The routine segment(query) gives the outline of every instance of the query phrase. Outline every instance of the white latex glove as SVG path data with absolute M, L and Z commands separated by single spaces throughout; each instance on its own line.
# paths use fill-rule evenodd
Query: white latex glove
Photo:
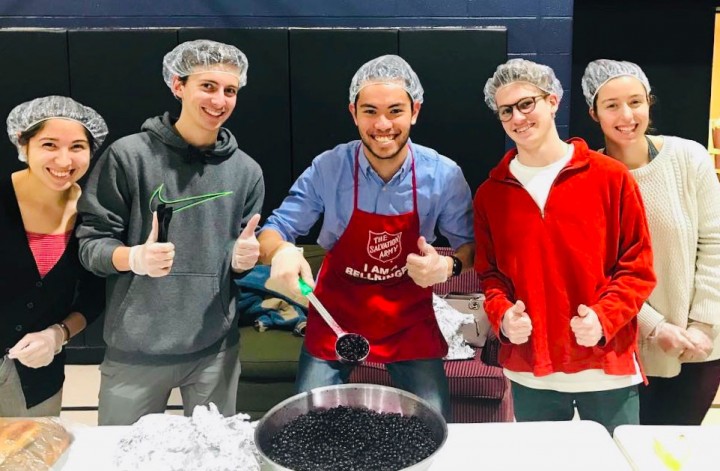
M 232 259 L 232 269 L 236 272 L 242 272 L 251 269 L 256 265 L 260 252 L 260 245 L 255 235 L 255 231 L 260 220 L 260 214 L 255 214 L 249 221 L 237 239 L 234 245 Z
M 138 275 L 147 275 L 151 277 L 159 277 L 166 276 L 170 272 L 175 255 L 174 244 L 169 242 L 161 243 L 157 243 L 158 233 L 158 226 L 157 215 L 154 211 L 153 216 L 152 228 L 147 240 L 144 244 L 131 247 L 129 257 L 129 263 L 131 271 Z
M 444 282 L 448 279 L 448 273 L 449 269 L 448 260 L 452 260 L 450 257 L 442 256 L 438 254 L 434 247 L 427 243 L 426 239 L 421 235 L 418 240 L 418 248 L 423 255 L 409 254 L 406 261 L 407 272 L 411 279 L 418 285 L 425 288 Z
M 271 262 L 270 276 L 267 283 L 267 287 L 299 302 L 304 302 L 304 298 L 301 293 L 299 288 L 298 281 L 300 277 L 311 287 L 315 287 L 311 269 L 308 263 L 303 256 L 301 249 L 287 242 L 286 245 L 278 250 L 274 255 Z
M 602 326 L 597 315 L 594 310 L 583 304 L 577 307 L 578 316 L 574 316 L 570 321 L 570 325 L 572 330 L 575 335 L 577 344 L 586 347 L 592 347 L 598 344 L 603 336 Z
M 654 333 L 650 338 L 652 342 L 656 343 L 666 354 L 675 357 L 679 357 L 687 350 L 692 350 L 695 348 L 692 340 L 685 329 L 664 321 L 655 328 Z
M 712 331 L 712 326 L 703 326 L 692 324 L 686 330 L 687 335 L 693 344 L 693 348 L 685 350 L 679 357 L 680 361 L 685 362 L 700 362 L 705 360 L 712 352 L 714 346 L 713 341 L 710 336 L 710 332 Z
M 530 317 L 525 311 L 526 307 L 522 301 L 518 300 L 512 307 L 507 310 L 503 316 L 501 327 L 502 334 L 506 336 L 511 343 L 519 345 L 527 342 L 532 331 L 532 323 Z
M 32 368 L 38 368 L 46 366 L 51 363 L 56 353 L 60 351 L 64 337 L 64 333 L 59 326 L 53 325 L 42 331 L 27 334 L 14 346 L 8 352 L 8 358 L 14 359 L 26 366 Z

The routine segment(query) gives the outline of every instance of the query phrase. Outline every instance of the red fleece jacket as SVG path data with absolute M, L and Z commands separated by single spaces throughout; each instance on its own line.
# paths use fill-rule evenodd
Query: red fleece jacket
M 591 150 L 582 139 L 573 138 L 574 156 L 562 170 L 551 187 L 543 214 L 529 194 L 510 172 L 509 163 L 517 153 L 516 149 L 509 151 L 477 190 L 474 200 L 476 251 L 475 268 L 479 274 L 486 299 L 484 306 L 494 330 L 503 341 L 498 359 L 506 369 L 543 376 L 555 372 L 574 373 L 588 369 L 601 368 L 608 374 L 629 375 L 635 372 L 633 353 L 637 351 L 637 313 L 655 285 L 650 239 L 639 189 L 626 167 L 613 159 Z M 605 339 L 595 347 L 584 347 L 577 344 L 569 323 L 580 304 L 588 305 L 598 314 Z M 533 327 L 529 342 L 521 345 L 510 344 L 499 332 L 503 315 L 517 299 L 524 302 Z

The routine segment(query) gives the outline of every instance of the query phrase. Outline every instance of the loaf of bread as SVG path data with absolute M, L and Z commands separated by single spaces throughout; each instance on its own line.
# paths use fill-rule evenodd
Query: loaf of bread
M 70 444 L 71 437 L 67 430 L 55 420 L 47 418 L 38 418 L 36 419 L 0 419 L 0 471 L 13 471 L 17 470 L 30 471 L 46 471 L 54 464 Z

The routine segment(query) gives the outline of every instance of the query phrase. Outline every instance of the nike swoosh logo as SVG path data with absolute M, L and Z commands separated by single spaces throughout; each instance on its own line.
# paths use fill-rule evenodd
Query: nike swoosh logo
M 221 197 L 231 195 L 234 191 L 228 191 L 211 193 L 195 196 L 183 197 L 185 198 L 171 199 L 167 198 L 162 195 L 164 184 L 161 184 L 152 194 L 150 198 L 149 205 L 150 210 L 153 211 L 153 200 L 157 198 L 158 201 L 167 205 L 172 205 L 174 214 L 176 213 L 197 205 L 205 203 Z

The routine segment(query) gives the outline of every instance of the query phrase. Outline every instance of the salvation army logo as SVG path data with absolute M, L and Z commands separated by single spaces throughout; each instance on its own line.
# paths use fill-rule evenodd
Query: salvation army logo
M 372 258 L 383 263 L 392 261 L 400 255 L 401 249 L 401 240 L 402 232 L 394 234 L 384 232 L 376 233 L 378 232 L 369 231 L 369 237 L 367 249 L 368 255 Z

